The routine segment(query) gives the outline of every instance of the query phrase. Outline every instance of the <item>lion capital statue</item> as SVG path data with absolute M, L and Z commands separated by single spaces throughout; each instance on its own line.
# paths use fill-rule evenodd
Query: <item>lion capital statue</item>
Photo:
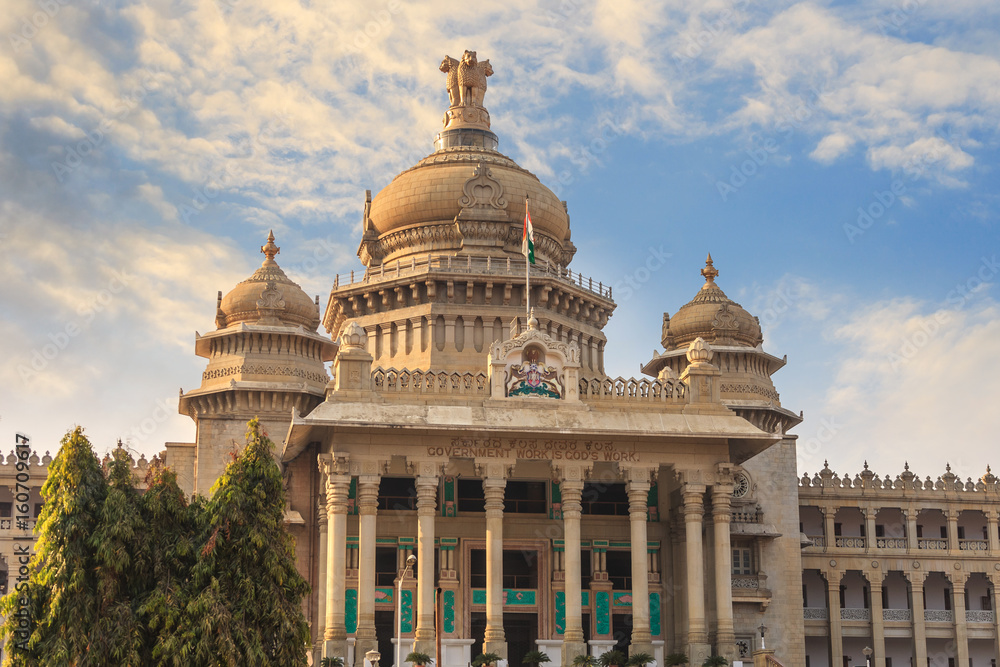
M 465 50 L 461 61 L 446 55 L 443 60 L 439 69 L 447 74 L 446 86 L 449 96 L 450 107 L 463 106 L 483 107 L 483 101 L 487 86 L 487 77 L 494 73 L 489 60 L 479 62 L 475 51 Z

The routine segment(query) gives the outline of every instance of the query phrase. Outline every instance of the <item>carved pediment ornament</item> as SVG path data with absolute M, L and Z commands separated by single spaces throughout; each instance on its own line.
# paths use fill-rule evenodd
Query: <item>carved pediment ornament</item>
M 494 343 L 494 360 L 506 359 L 510 352 L 516 349 L 522 349 L 532 342 L 542 343 L 546 350 L 561 352 L 566 361 L 567 365 L 574 365 L 579 363 L 579 347 L 574 343 L 568 343 L 556 340 L 543 332 L 536 329 L 528 329 L 517 336 L 506 341 Z
M 275 281 L 269 280 L 256 303 L 258 309 L 281 309 L 285 307 L 285 303 L 282 298 L 283 294 L 281 290 L 277 288 Z
M 459 205 L 465 208 L 474 207 L 481 208 L 490 207 L 500 210 L 505 210 L 507 206 L 507 201 L 503 196 L 503 185 L 493 177 L 491 169 L 484 163 L 480 161 L 474 171 L 474 175 L 463 186 L 464 195 L 459 201 Z

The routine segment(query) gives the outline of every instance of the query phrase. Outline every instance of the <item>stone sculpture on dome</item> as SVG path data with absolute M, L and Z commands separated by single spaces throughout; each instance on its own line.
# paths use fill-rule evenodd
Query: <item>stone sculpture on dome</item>
M 494 73 L 489 60 L 479 62 L 475 51 L 466 50 L 460 60 L 445 56 L 440 66 L 440 70 L 447 74 L 446 85 L 449 96 L 450 107 L 483 107 L 483 101 L 487 85 L 487 77 Z

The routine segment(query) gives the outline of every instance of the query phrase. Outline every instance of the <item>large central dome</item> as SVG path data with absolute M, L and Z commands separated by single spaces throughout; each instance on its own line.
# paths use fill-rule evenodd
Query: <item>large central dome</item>
M 536 177 L 497 150 L 498 140 L 490 129 L 489 113 L 481 104 L 487 77 L 493 73 L 488 61 L 477 62 L 475 52 L 466 52 L 461 61 L 446 57 L 440 69 L 448 74 L 448 91 L 452 105 L 444 116 L 444 128 L 435 140 L 436 151 L 397 177 L 365 205 L 363 238 L 358 254 L 368 268 L 428 253 L 501 257 L 508 254 L 519 254 L 525 205 L 527 199 L 535 234 L 536 257 L 562 267 L 568 265 L 574 254 L 566 205 Z M 468 85 L 469 80 L 481 87 Z

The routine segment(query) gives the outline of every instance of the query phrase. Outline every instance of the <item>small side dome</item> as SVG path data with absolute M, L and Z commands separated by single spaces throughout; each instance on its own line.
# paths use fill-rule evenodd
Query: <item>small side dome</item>
M 700 273 L 706 278 L 706 282 L 692 300 L 678 310 L 672 319 L 665 315 L 662 345 L 667 350 L 685 348 L 698 338 L 717 346 L 740 346 L 755 347 L 762 343 L 761 327 L 757 319 L 735 302 L 728 298 L 713 280 L 719 274 L 709 253 L 705 267 Z
M 220 298 L 216 320 L 217 328 L 222 329 L 241 323 L 274 326 L 301 326 L 310 331 L 316 331 L 320 322 L 318 305 L 295 283 L 290 280 L 273 259 L 281 250 L 274 243 L 273 231 L 268 234 L 267 244 L 261 247 L 261 251 L 266 257 L 260 268 L 248 279 L 240 283 L 224 297 Z

